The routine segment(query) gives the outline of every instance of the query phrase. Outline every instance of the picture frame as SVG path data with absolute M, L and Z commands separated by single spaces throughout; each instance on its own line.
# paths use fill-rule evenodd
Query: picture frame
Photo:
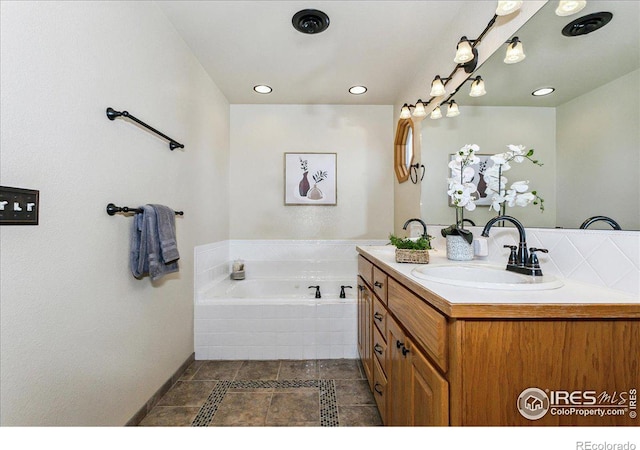
M 285 206 L 296 205 L 316 205 L 333 206 L 337 205 L 337 153 L 312 153 L 306 152 L 294 153 L 285 152 L 284 157 L 284 200 Z
M 489 158 L 493 155 L 485 154 L 475 154 L 480 159 L 479 163 L 468 166 L 474 169 L 475 173 L 474 177 L 471 182 L 478 187 L 478 197 L 475 201 L 476 206 L 491 206 L 491 198 L 487 196 L 486 189 L 486 183 L 484 182 L 483 175 L 486 170 L 493 165 L 493 161 Z M 448 205 L 452 207 L 454 206 L 449 196 L 448 199 Z M 454 154 L 450 154 L 450 161 L 454 160 L 456 155 Z M 452 177 L 452 172 L 449 168 L 449 177 Z

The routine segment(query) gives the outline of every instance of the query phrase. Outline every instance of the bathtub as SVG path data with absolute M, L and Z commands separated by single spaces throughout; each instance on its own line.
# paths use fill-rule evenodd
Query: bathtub
M 357 358 L 357 258 L 356 245 L 381 245 L 387 241 L 225 241 L 207 246 L 196 247 L 196 265 L 194 323 L 195 355 L 198 360 L 215 359 L 324 359 Z M 230 280 L 229 273 L 231 263 L 241 257 L 245 262 L 246 280 Z M 315 298 L 315 289 L 308 289 L 312 286 L 320 286 L 321 298 Z M 353 287 L 345 289 L 345 298 L 340 298 L 340 289 L 343 285 Z

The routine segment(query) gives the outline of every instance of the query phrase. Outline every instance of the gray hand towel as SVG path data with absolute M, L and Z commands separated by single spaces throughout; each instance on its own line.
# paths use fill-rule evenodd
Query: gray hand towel
M 162 205 L 152 204 L 151 206 L 155 209 L 157 220 L 157 225 L 160 247 L 162 258 L 165 264 L 178 260 L 180 257 L 177 247 L 175 228 L 175 212 L 166 206 Z
M 165 275 L 179 270 L 177 259 L 177 246 L 175 246 L 175 217 L 171 217 L 171 223 L 168 231 L 166 223 L 161 226 L 165 229 L 162 233 L 167 243 L 167 253 L 172 260 L 165 261 L 162 254 L 157 205 L 143 205 L 141 214 L 136 214 L 132 228 L 130 256 L 130 262 L 132 274 L 139 279 L 148 274 L 153 282 Z M 173 230 L 173 245 L 171 241 L 171 230 Z M 170 210 L 173 216 L 173 210 L 163 207 Z

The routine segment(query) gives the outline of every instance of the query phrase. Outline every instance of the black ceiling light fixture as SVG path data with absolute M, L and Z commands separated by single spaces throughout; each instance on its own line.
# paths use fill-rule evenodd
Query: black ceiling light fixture
M 327 29 L 330 23 L 329 17 L 324 12 L 313 9 L 306 9 L 298 12 L 292 17 L 292 23 L 295 29 L 305 34 L 317 34 Z
M 573 37 L 585 35 L 595 31 L 601 28 L 610 22 L 613 16 L 613 14 L 609 12 L 599 12 L 586 15 L 575 20 L 566 25 L 562 30 L 562 35 L 569 37 Z

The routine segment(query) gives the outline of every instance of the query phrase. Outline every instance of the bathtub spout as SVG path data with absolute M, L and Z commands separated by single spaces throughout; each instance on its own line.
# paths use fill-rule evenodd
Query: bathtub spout
M 317 286 L 309 286 L 309 289 L 314 288 L 316 289 L 315 296 L 317 299 L 321 298 L 320 286 L 319 285 Z

